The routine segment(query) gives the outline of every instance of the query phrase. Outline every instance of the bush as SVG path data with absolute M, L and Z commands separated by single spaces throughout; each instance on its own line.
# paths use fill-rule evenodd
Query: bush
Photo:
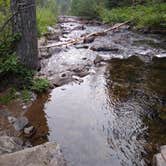
M 31 89 L 37 93 L 41 93 L 45 91 L 49 88 L 50 84 L 48 80 L 43 78 L 37 78 L 33 80 L 32 83 L 32 88 Z
M 98 17 L 98 4 L 97 2 L 99 1 L 95 0 L 73 0 L 71 4 L 71 13 L 74 15 L 79 16 L 83 16 L 87 18 L 94 18 Z
M 100 11 L 100 17 L 104 22 L 109 23 L 114 23 L 127 21 L 129 20 L 134 23 L 134 25 L 138 28 L 142 28 L 146 27 L 147 28 L 166 27 L 166 3 L 161 3 L 163 4 L 154 4 L 144 5 L 139 5 L 131 7 L 126 7 L 111 9 L 113 10 L 104 9 Z

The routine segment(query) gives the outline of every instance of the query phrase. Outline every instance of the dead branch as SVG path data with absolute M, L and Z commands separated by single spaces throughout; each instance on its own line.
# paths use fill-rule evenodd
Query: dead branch
M 40 47 L 41 48 L 49 48 L 53 47 L 66 46 L 72 45 L 85 40 L 86 39 L 90 38 L 91 37 L 104 36 L 102 35 L 107 34 L 107 32 L 117 29 L 129 23 L 129 21 L 127 21 L 123 23 L 116 24 L 113 26 L 105 30 L 104 31 L 91 33 L 87 35 L 77 38 L 64 42 L 60 43 L 55 43 Z

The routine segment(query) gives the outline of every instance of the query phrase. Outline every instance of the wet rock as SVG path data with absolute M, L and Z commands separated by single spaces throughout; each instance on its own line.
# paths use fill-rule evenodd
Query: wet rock
M 50 54 L 49 50 L 45 48 L 44 49 L 40 49 L 39 52 L 39 59 L 46 59 L 50 57 L 51 57 L 52 54 Z
M 47 41 L 46 37 L 43 37 L 38 40 L 38 45 L 41 46 L 47 45 Z
M 166 106 L 164 106 L 160 108 L 159 111 L 159 118 L 164 121 L 166 121 Z
M 10 153 L 23 149 L 23 143 L 20 139 L 15 137 L 1 136 L 0 139 L 0 155 L 7 153 Z
M 15 117 L 11 116 L 9 116 L 8 119 L 9 123 L 14 124 L 17 120 Z
M 91 36 L 93 37 L 85 38 L 83 42 L 84 43 L 90 43 L 94 42 L 95 38 L 96 37 Z
M 0 109 L 0 116 L 4 117 L 5 118 L 6 118 L 12 114 L 8 111 L 4 109 Z
M 23 105 L 22 109 L 25 110 L 27 109 L 27 106 L 25 105 Z
M 23 130 L 26 125 L 28 125 L 29 122 L 27 118 L 25 117 L 21 117 L 17 119 L 13 125 L 16 131 L 20 131 Z
M 160 148 L 160 153 L 159 153 L 155 155 L 154 154 L 153 161 L 153 166 L 166 166 L 166 145 L 162 146 Z
M 98 55 L 97 55 L 95 59 L 94 60 L 94 64 L 96 65 L 103 61 L 104 61 L 103 57 L 102 57 Z
M 59 145 L 58 145 L 55 143 L 47 143 L 45 144 L 30 148 L 28 148 L 24 150 L 10 154 L 8 154 L 0 156 L 0 165 L 5 166 L 66 166 L 66 162 L 62 153 L 61 152 Z
M 87 60 L 87 58 L 85 57 L 83 57 L 82 60 Z
M 104 51 L 102 52 L 106 51 L 117 52 L 121 50 L 116 46 L 114 45 L 95 45 L 90 48 L 90 49 L 94 51 Z
M 50 26 L 48 26 L 47 29 L 47 31 L 51 33 L 55 33 L 56 32 L 54 28 Z
M 25 127 L 24 129 L 24 133 L 28 135 L 32 133 L 34 129 L 34 127 L 32 126 L 28 127 Z
M 56 47 L 52 48 L 49 48 L 48 53 L 49 51 L 49 55 L 57 54 L 61 52 L 62 50 L 62 48 L 60 47 Z
M 48 40 L 52 40 L 59 41 L 60 40 L 59 35 L 60 37 L 61 33 L 60 29 L 56 29 L 52 27 L 49 26 L 47 27 L 48 33 L 45 34 L 45 35 L 47 39 Z
M 73 69 L 73 73 L 74 72 L 76 76 L 83 77 L 84 77 L 89 74 L 89 69 L 85 67 L 81 67 L 79 68 Z
M 84 25 L 79 25 L 81 26 L 76 26 L 76 27 L 72 29 L 72 31 L 75 30 L 85 30 L 86 29 Z
M 75 48 L 80 49 L 88 49 L 90 47 L 87 45 L 76 45 Z
M 54 76 L 54 78 L 50 80 L 54 86 L 58 87 L 59 86 L 63 85 L 72 81 L 73 81 L 72 75 L 74 74 L 71 72 L 65 72 L 63 73 L 58 74 L 60 75 Z
M 24 128 L 24 132 L 23 132 L 25 137 L 29 138 L 30 137 L 36 133 L 36 131 L 34 127 L 32 126 L 28 126 L 30 127 L 26 127 Z

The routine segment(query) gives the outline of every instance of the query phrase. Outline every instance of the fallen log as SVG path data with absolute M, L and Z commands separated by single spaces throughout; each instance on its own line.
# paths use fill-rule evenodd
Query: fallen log
M 55 43 L 40 47 L 41 48 L 48 48 L 55 47 L 66 46 L 73 45 L 79 42 L 84 41 L 89 38 L 92 37 L 102 36 L 107 34 L 107 32 L 117 29 L 129 23 L 129 21 L 127 21 L 123 23 L 116 24 L 113 26 L 103 31 L 91 33 L 87 35 L 77 38 L 67 41 L 59 43 Z

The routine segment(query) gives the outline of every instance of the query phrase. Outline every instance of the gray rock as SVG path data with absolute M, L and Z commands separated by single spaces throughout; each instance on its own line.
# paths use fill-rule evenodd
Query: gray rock
M 9 116 L 8 119 L 9 123 L 14 124 L 17 120 L 15 117 L 11 116 Z
M 94 51 L 99 51 L 97 52 L 102 51 L 104 52 L 104 51 L 107 52 L 107 51 L 116 52 L 120 51 L 120 49 L 115 45 L 95 45 L 90 48 L 90 49 Z
M 98 55 L 97 55 L 94 61 L 94 63 L 95 65 L 103 61 L 104 60 L 103 57 L 102 57 Z
M 90 47 L 87 45 L 76 45 L 75 48 L 80 49 L 88 49 Z
M 65 161 L 60 149 L 59 145 L 58 145 L 55 143 L 47 143 L 45 144 L 30 148 L 10 154 L 8 154 L 0 156 L 0 165 L 3 166 L 66 166 L 66 161 Z
M 0 116 L 3 116 L 1 117 L 6 118 L 12 114 L 8 111 L 3 109 L 0 109 Z
M 13 125 L 16 131 L 20 131 L 23 130 L 26 125 L 28 125 L 29 122 L 27 118 L 25 117 L 21 117 L 17 119 Z
M 28 127 L 25 127 L 24 129 L 24 133 L 28 135 L 31 135 L 29 134 L 33 133 L 34 127 L 32 126 Z
M 95 37 L 93 35 L 92 37 L 86 38 L 84 39 L 83 43 L 92 43 L 95 39 Z
M 15 137 L 1 136 L 0 139 L 0 155 L 7 153 L 10 153 L 23 149 L 23 143 L 20 139 Z
M 166 166 L 166 145 L 162 146 L 160 148 L 160 153 L 159 153 L 155 155 L 154 154 L 153 161 L 153 166 Z

